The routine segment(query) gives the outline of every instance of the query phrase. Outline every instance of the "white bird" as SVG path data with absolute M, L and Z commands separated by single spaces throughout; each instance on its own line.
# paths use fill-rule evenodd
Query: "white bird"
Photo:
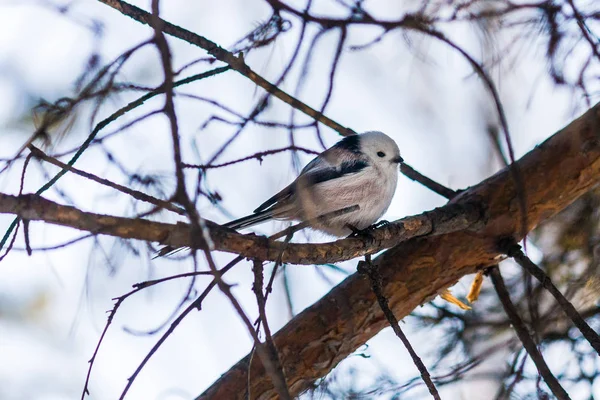
M 338 237 L 342 237 L 370 227 L 387 211 L 396 190 L 399 166 L 403 161 L 398 147 L 394 140 L 381 132 L 372 131 L 346 137 L 313 159 L 292 183 L 259 206 L 252 214 L 222 225 L 235 230 L 245 228 L 271 220 L 283 220 L 310 221 L 309 227 Z M 158 257 L 178 251 L 172 247 L 168 246 L 159 251 Z M 353 206 L 359 206 L 356 210 L 334 216 L 335 212 L 346 209 Z M 328 214 L 332 217 L 321 218 Z
M 310 227 L 338 237 L 346 236 L 353 232 L 363 230 L 371 226 L 387 211 L 396 190 L 399 166 L 403 161 L 398 147 L 394 140 L 381 132 L 371 131 L 366 133 L 346 137 L 316 157 L 303 169 L 298 177 L 288 186 L 259 206 L 251 215 L 229 222 L 223 226 L 238 230 L 271 220 L 285 220 L 310 221 Z M 353 206 L 358 206 L 357 210 L 328 218 L 317 218 Z

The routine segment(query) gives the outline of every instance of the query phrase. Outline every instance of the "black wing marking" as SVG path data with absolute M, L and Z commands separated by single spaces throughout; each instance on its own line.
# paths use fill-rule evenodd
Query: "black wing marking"
M 308 184 L 312 185 L 339 178 L 343 176 L 359 172 L 369 166 L 368 162 L 363 160 L 356 160 L 354 161 L 348 161 L 342 162 L 338 168 L 323 168 L 306 174 L 305 179 Z
M 331 164 L 327 162 L 324 158 L 320 157 L 315 157 L 302 169 L 300 175 L 306 174 L 313 170 L 316 170 L 324 168 L 330 168 Z
M 340 167 L 335 165 L 344 161 L 350 161 L 356 159 L 356 155 L 361 156 L 359 135 L 353 135 L 344 138 L 330 148 L 326 150 L 319 156 L 312 159 L 301 171 L 301 175 L 305 175 L 321 169 L 339 168 Z
M 278 203 L 286 200 L 294 196 L 296 183 L 300 180 L 305 184 L 312 185 L 339 178 L 345 175 L 356 173 L 364 169 L 369 166 L 368 162 L 364 160 L 343 161 L 337 168 L 332 166 L 321 158 L 318 157 L 314 159 L 303 169 L 301 174 L 296 181 L 285 188 L 267 200 L 256 209 L 255 208 L 254 213 L 258 213 L 263 211 Z M 342 140 L 340 143 L 347 139 L 354 137 L 350 136 Z
M 361 154 L 360 145 L 360 135 L 352 135 L 344 138 L 337 143 L 331 148 L 343 149 L 355 154 Z

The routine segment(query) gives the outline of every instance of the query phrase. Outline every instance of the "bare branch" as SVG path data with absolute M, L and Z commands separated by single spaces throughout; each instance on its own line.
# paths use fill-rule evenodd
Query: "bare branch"
M 265 338 L 266 353 L 269 357 L 274 370 L 271 375 L 274 380 L 274 385 L 280 395 L 283 399 L 291 399 L 291 397 L 286 383 L 285 376 L 277 350 L 273 341 L 271 331 L 267 320 L 266 311 L 266 299 L 263 290 L 264 279 L 262 261 L 255 260 L 253 263 L 253 269 L 254 277 L 253 290 L 255 294 L 259 311 L 259 320 L 263 327 Z M 260 346 L 260 343 L 256 343 L 255 346 Z
M 519 316 L 517 311 L 511 300 L 503 279 L 497 266 L 490 268 L 490 274 L 497 293 L 506 313 L 511 321 L 512 325 L 539 372 L 554 395 L 560 400 L 568 400 L 570 397 L 549 369 L 543 357 L 530 335 L 527 328 Z
M 558 289 L 552 282 L 550 278 L 545 274 L 543 270 L 534 263 L 524 254 L 519 245 L 511 241 L 500 245 L 500 250 L 504 252 L 510 257 L 514 258 L 515 261 L 537 279 L 542 285 L 557 301 L 565 313 L 573 322 L 581 332 L 586 339 L 600 356 L 600 336 L 587 323 L 575 308 L 568 300 Z
M 423 175 L 414 169 L 409 165 L 405 163 L 402 163 L 400 169 L 403 174 L 408 178 L 421 184 L 436 193 L 448 199 L 452 199 L 454 197 L 459 193 L 442 185 Z
M 237 57 L 208 39 L 159 18 L 156 22 L 161 24 L 161 28 L 163 32 L 206 50 L 211 55 L 220 61 L 224 62 L 237 72 L 251 80 L 266 91 L 293 107 L 301 111 L 310 117 L 329 127 L 344 136 L 353 135 L 355 132 L 348 128 L 342 126 L 306 104 L 288 94 L 262 77 L 250 68 L 244 61 L 242 57 Z M 97 0 L 142 23 L 154 26 L 155 21 L 149 13 L 137 7 L 123 1 L 117 0 Z
M 357 268 L 358 272 L 368 276 L 374 294 L 382 311 L 397 337 L 400 339 L 410 355 L 429 391 L 434 399 L 440 400 L 440 396 L 425 365 L 415 351 L 410 342 L 400 327 L 399 323 L 394 314 L 389 308 L 388 301 L 382 291 L 382 278 L 378 270 L 377 266 L 373 265 L 371 258 L 368 254 L 364 261 L 360 261 Z
M 451 204 L 477 199 L 487 205 L 487 224 L 476 233 L 464 231 L 433 237 L 414 239 L 390 249 L 374 260 L 382 276 L 383 290 L 387 295 L 390 307 L 397 319 L 402 319 L 419 305 L 428 301 L 462 277 L 497 263 L 503 256 L 497 249 L 497 237 L 520 237 L 522 220 L 511 211 L 517 207 L 517 189 L 509 171 L 506 169 L 454 197 Z M 289 363 L 294 365 L 294 374 L 286 376 L 293 396 L 308 389 L 315 381 L 329 372 L 342 360 L 388 325 L 369 284 L 363 277 L 355 273 L 333 289 L 319 301 L 299 314 L 273 336 L 281 355 L 284 368 Z M 600 104 L 589 111 L 517 161 L 526 181 L 528 230 L 550 218 L 600 182 Z M 261 366 L 254 362 L 251 371 L 247 371 L 247 357 L 235 365 L 197 399 L 229 398 L 239 399 L 239 393 L 246 388 L 248 373 L 252 375 L 252 392 L 267 399 L 274 398 L 273 389 Z M 296 363 L 300 356 L 302 364 Z
M 158 199 L 145 193 L 135 190 L 99 177 L 93 174 L 83 171 L 64 163 L 57 159 L 48 155 L 33 145 L 28 145 L 32 154 L 37 158 L 48 162 L 63 169 L 85 178 L 127 194 L 138 200 L 143 201 L 179 214 L 183 215 L 185 211 L 169 202 L 164 200 Z
M 334 242 L 315 244 L 293 243 L 287 244 L 252 235 L 242 235 L 207 220 L 206 222 L 215 250 L 225 251 L 263 260 L 275 261 L 282 257 L 282 262 L 297 264 L 320 264 L 343 261 L 367 254 L 371 254 L 415 237 L 439 235 L 466 229 L 479 229 L 486 223 L 480 204 L 467 203 L 461 204 L 452 204 L 412 217 L 404 218 L 372 231 L 368 239 L 354 237 L 338 240 Z M 184 247 L 201 248 L 205 237 L 195 234 L 191 225 L 183 223 L 171 224 L 151 221 L 139 218 L 126 218 L 85 212 L 70 206 L 64 206 L 34 195 L 13 196 L 0 193 L 0 213 L 14 214 L 22 218 L 75 228 L 97 234 L 162 243 L 175 248 Z

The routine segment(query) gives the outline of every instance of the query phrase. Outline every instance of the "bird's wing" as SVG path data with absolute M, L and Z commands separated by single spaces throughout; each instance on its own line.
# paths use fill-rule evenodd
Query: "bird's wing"
M 333 166 L 321 160 L 315 159 L 305 167 L 303 171 L 295 181 L 260 205 L 253 213 L 259 213 L 268 209 L 278 203 L 284 202 L 289 199 L 295 194 L 297 185 L 300 181 L 302 185 L 311 186 L 336 179 L 344 178 L 357 173 L 363 170 L 369 166 L 368 162 L 362 160 L 344 161 L 338 166 Z
M 357 135 L 347 137 L 340 141 L 330 148 L 321 153 L 318 157 L 316 157 L 309 163 L 305 167 L 301 172 L 301 175 L 321 169 L 338 168 L 344 163 L 360 160 L 364 160 L 364 156 L 362 156 L 358 146 Z
M 311 170 L 298 177 L 307 185 L 312 186 L 317 184 L 342 178 L 358 173 L 362 171 L 369 166 L 368 162 L 366 160 L 357 159 L 349 161 L 344 161 L 337 166 L 332 166 L 330 167 Z
M 261 204 L 258 208 L 254 210 L 254 213 L 259 213 L 278 203 L 286 200 L 291 198 L 295 192 L 296 184 L 297 180 L 286 187 Z M 331 164 L 324 159 L 320 157 L 316 157 L 308 163 L 302 170 L 299 176 L 303 176 L 304 175 L 311 172 L 316 172 L 321 170 L 334 168 Z
M 288 200 L 295 194 L 297 184 L 300 180 L 304 185 L 313 185 L 359 172 L 368 166 L 368 162 L 364 159 L 358 157 L 357 143 L 355 137 L 351 136 L 344 139 L 333 146 L 316 157 L 303 168 L 297 179 L 285 188 L 270 198 L 262 204 L 254 211 L 255 213 L 263 211 L 273 206 L 278 203 Z

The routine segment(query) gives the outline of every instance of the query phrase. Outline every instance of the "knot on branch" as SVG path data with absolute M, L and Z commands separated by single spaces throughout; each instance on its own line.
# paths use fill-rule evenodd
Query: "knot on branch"
M 515 239 L 512 237 L 505 237 L 500 239 L 497 243 L 497 250 L 511 258 L 517 258 L 524 253 L 522 253 L 522 249 L 520 245 L 516 243 Z

